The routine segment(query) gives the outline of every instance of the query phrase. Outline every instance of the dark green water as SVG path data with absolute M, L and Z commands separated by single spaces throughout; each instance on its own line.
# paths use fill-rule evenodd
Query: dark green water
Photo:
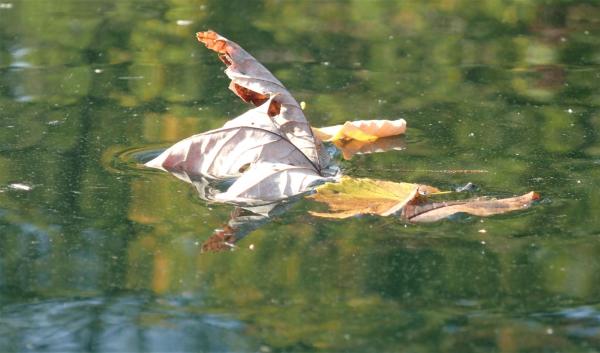
M 439 1 L 435 2 L 349 1 L 108 1 L 0 1 L 0 352 L 166 351 L 179 352 L 596 352 L 600 350 L 600 7 L 596 1 Z M 307 102 L 306 116 L 317 127 L 347 120 L 403 117 L 408 121 L 407 150 L 360 156 L 338 163 L 347 175 L 432 184 L 447 190 L 473 181 L 481 194 L 507 196 L 537 190 L 544 199 L 528 211 L 486 218 L 464 217 L 427 225 L 407 225 L 395 218 L 364 217 L 340 221 L 317 219 L 306 212 L 318 206 L 304 199 L 249 234 L 234 252 L 201 253 L 201 244 L 229 221 L 233 206 L 205 204 L 192 187 L 171 176 L 137 167 L 144 154 L 197 132 L 217 127 L 249 108 L 226 89 L 228 83 L 215 56 L 195 41 L 194 31 L 212 28 L 241 44 L 275 73 L 300 101 Z M 443 172 L 466 169 L 488 171 L 475 174 Z

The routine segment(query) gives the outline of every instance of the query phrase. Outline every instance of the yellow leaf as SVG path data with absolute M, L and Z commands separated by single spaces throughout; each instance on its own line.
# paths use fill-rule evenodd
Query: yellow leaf
M 406 122 L 403 118 L 394 121 L 386 120 L 361 120 L 352 122 L 348 121 L 342 125 L 338 125 L 320 128 L 313 128 L 313 131 L 317 137 L 324 141 L 354 140 L 363 141 L 373 141 L 379 138 L 393 136 L 403 134 L 406 130 Z
M 313 216 L 333 218 L 346 218 L 362 214 L 374 214 L 383 216 L 387 216 L 393 214 L 398 211 L 408 203 L 418 197 L 418 192 L 422 186 L 418 184 L 406 183 L 400 183 L 364 178 L 353 178 L 345 176 L 337 183 L 328 183 L 316 188 L 317 192 L 309 197 L 319 202 L 326 203 L 332 213 L 310 212 Z M 428 192 L 435 192 L 440 190 L 430 187 L 426 187 Z

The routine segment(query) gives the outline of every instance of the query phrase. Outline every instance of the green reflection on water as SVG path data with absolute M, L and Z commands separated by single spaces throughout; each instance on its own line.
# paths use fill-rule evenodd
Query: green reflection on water
M 599 254 L 600 163 L 600 9 L 594 1 L 382 2 L 353 1 L 255 2 L 233 1 L 29 1 L 0 3 L 0 351 L 374 351 L 502 351 L 595 351 L 600 344 Z M 194 31 L 213 28 L 244 46 L 283 80 L 299 101 L 307 101 L 307 116 L 317 127 L 357 119 L 404 117 L 408 122 L 407 150 L 360 156 L 338 163 L 348 175 L 432 184 L 446 189 L 474 182 L 484 194 L 502 195 L 537 190 L 545 198 L 539 206 L 525 212 L 484 219 L 465 218 L 428 225 L 406 225 L 395 219 L 370 217 L 341 221 L 314 220 L 306 211 L 316 206 L 303 199 L 244 238 L 235 252 L 201 253 L 201 244 L 230 220 L 231 206 L 204 204 L 191 187 L 167 175 L 143 170 L 121 157 L 128 151 L 166 145 L 193 133 L 214 128 L 247 109 L 229 91 L 219 62 L 194 40 Z M 477 174 L 445 173 L 455 169 L 488 170 Z M 32 188 L 18 191 L 17 183 Z

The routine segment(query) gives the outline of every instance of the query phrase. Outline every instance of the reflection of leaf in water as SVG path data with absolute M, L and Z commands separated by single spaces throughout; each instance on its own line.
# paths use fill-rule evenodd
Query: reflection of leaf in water
M 406 206 L 402 213 L 402 217 L 412 222 L 434 222 L 448 217 L 458 213 L 466 213 L 478 216 L 489 216 L 513 211 L 526 209 L 531 206 L 532 202 L 541 198 L 536 192 L 528 192 L 530 193 L 515 197 L 500 199 L 479 198 L 475 199 L 459 201 L 453 201 L 423 204 L 411 204 Z
M 340 183 L 328 183 L 317 188 L 317 192 L 309 197 L 317 201 L 325 203 L 329 206 L 331 213 L 311 212 L 311 214 L 319 217 L 338 218 L 346 218 L 362 214 L 372 214 L 386 216 L 396 213 L 409 202 L 416 198 L 420 190 L 424 192 L 438 192 L 436 188 L 410 183 L 398 183 L 373 179 L 361 178 L 342 177 Z
M 402 150 L 406 148 L 406 142 L 403 136 L 390 136 L 388 137 L 380 138 L 372 142 L 355 140 L 340 140 L 332 142 L 342 153 L 344 159 L 349 160 L 355 155 L 377 153 L 393 150 Z
M 215 252 L 227 250 L 233 250 L 236 248 L 235 243 L 242 239 L 247 235 L 255 230 L 270 220 L 270 216 L 283 212 L 288 206 L 284 204 L 271 204 L 269 208 L 269 212 L 264 212 L 266 207 L 258 207 L 261 209 L 251 208 L 245 208 L 235 207 L 231 213 L 229 222 L 221 228 L 215 230 L 211 236 L 202 243 L 202 252 Z
M 399 135 L 405 133 L 406 129 L 406 122 L 403 118 L 394 121 L 386 120 L 370 120 L 348 121 L 342 125 L 338 125 L 313 129 L 316 136 L 325 141 L 352 140 L 365 141 L 374 141 L 379 138 Z
M 201 248 L 203 252 L 218 252 L 223 251 L 230 250 L 234 249 L 235 245 L 234 244 L 238 241 L 235 230 L 228 226 L 226 226 L 222 229 L 216 229 L 214 233 L 207 240 L 203 242 Z

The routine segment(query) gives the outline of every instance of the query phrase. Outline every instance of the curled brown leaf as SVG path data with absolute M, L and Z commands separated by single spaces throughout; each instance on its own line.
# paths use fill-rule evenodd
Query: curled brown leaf
M 260 106 L 270 100 L 272 102 L 268 110 L 268 114 L 272 119 L 273 124 L 281 131 L 285 138 L 298 148 L 310 159 L 319 173 L 328 163 L 328 156 L 324 149 L 320 140 L 315 138 L 299 104 L 281 82 L 266 68 L 247 52 L 237 44 L 213 31 L 197 32 L 197 39 L 208 48 L 218 53 L 220 58 L 228 68 L 224 71 L 231 80 L 229 87 L 233 92 L 245 102 Z
M 500 199 L 480 198 L 467 200 L 429 203 L 421 204 L 415 203 L 407 205 L 402 212 L 402 217 L 412 222 L 434 222 L 448 217 L 458 213 L 466 213 L 484 217 L 529 208 L 534 201 L 540 199 L 540 195 L 533 191 L 520 196 Z

